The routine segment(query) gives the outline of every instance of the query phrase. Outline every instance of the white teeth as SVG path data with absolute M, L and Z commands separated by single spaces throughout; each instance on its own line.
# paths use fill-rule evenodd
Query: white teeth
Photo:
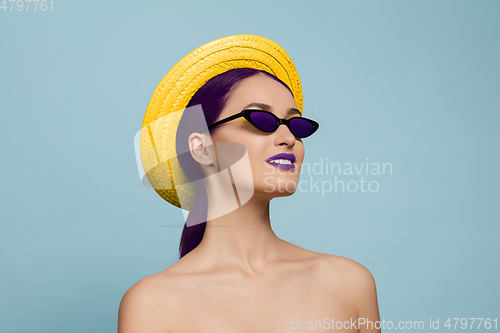
M 275 160 L 269 160 L 268 162 L 272 163 L 281 164 L 291 164 L 293 163 L 289 160 L 283 159 L 277 159 Z

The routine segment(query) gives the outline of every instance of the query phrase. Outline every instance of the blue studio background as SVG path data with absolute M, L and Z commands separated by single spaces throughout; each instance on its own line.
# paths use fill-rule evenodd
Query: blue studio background
M 272 1 L 53 1 L 53 11 L 11 8 L 0 9 L 0 125 L 1 145 L 0 182 L 0 332 L 115 332 L 121 295 L 141 278 L 163 270 L 176 261 L 183 214 L 140 183 L 134 154 L 133 137 L 140 127 L 150 97 L 159 81 L 178 60 L 202 44 L 228 35 L 248 33 L 264 36 L 279 43 L 291 56 L 302 78 L 305 115 L 321 122 L 320 132 L 305 141 L 310 173 L 303 175 L 304 184 L 292 197 L 273 200 L 271 221 L 277 236 L 308 249 L 349 257 L 370 269 L 377 282 L 381 318 L 396 322 L 423 320 L 427 330 L 429 319 L 441 319 L 441 331 L 446 317 L 500 318 L 499 218 L 500 60 L 500 1 Z M 326 173 L 333 162 L 342 166 L 341 173 Z M 385 175 L 371 171 L 386 163 Z M 371 172 L 355 170 L 368 164 Z M 342 191 L 341 182 L 350 186 Z

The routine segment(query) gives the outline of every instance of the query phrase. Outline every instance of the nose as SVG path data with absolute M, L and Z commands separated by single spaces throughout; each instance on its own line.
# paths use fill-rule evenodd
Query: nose
M 292 147 L 295 145 L 296 139 L 287 126 L 283 124 L 281 124 L 275 132 L 274 134 L 275 140 L 274 144 L 278 146 L 282 146 L 284 145 Z

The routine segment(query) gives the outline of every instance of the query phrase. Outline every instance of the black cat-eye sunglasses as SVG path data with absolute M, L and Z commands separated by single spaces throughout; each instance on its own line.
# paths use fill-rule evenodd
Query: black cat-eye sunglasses
M 291 133 L 296 137 L 301 138 L 305 138 L 315 133 L 319 127 L 319 124 L 313 120 L 301 117 L 294 117 L 287 119 L 278 118 L 275 114 L 263 110 L 247 109 L 236 114 L 216 122 L 208 127 L 209 129 L 222 124 L 238 118 L 243 117 L 254 126 L 264 132 L 270 133 L 276 131 L 281 124 L 283 124 L 288 127 Z

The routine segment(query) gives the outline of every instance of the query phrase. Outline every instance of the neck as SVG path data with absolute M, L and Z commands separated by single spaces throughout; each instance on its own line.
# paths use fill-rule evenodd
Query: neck
M 195 249 L 197 253 L 203 256 L 205 263 L 209 262 L 217 266 L 224 265 L 238 266 L 244 269 L 253 270 L 258 270 L 262 268 L 270 261 L 278 257 L 283 247 L 283 241 L 276 236 L 271 227 L 269 216 L 269 209 L 270 203 L 268 198 L 259 198 L 256 195 L 242 206 L 235 210 L 222 216 L 208 220 L 203 238 L 199 246 Z

